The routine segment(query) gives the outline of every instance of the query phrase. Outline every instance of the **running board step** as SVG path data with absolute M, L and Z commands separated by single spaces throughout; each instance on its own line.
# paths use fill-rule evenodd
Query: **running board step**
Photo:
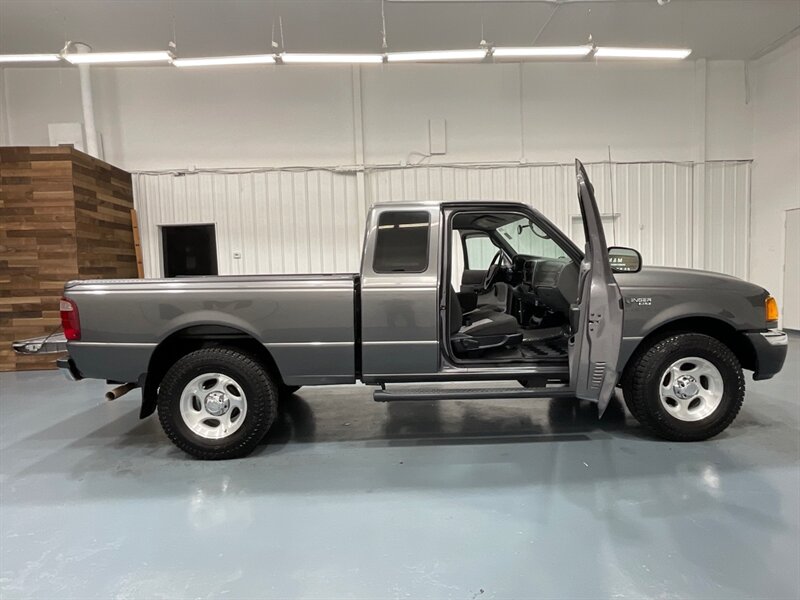
M 554 387 L 552 388 L 496 388 L 474 389 L 445 389 L 423 388 L 406 388 L 397 391 L 377 390 L 373 393 L 374 400 L 378 402 L 401 401 L 425 401 L 455 399 L 465 400 L 524 398 L 541 398 L 574 397 L 575 393 L 573 389 L 564 387 Z

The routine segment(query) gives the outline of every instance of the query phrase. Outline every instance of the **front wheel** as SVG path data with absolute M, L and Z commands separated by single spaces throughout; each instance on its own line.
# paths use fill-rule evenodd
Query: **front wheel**
M 641 349 L 626 372 L 623 384 L 625 402 L 633 416 L 645 427 L 658 436 L 672 441 L 692 441 L 708 439 L 720 433 L 732 423 L 739 411 L 744 400 L 745 386 L 741 366 L 735 354 L 719 340 L 706 335 L 686 333 L 673 335 L 653 343 L 650 347 Z
M 231 348 L 206 348 L 188 354 L 177 361 L 164 376 L 158 394 L 158 415 L 164 431 L 174 444 L 189 454 L 202 459 L 225 459 L 245 456 L 254 450 L 271 426 L 276 416 L 278 394 L 277 387 L 262 364 L 250 355 Z

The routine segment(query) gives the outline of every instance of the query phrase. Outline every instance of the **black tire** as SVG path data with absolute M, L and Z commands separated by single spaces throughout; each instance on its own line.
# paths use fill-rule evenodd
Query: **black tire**
M 703 334 L 684 333 L 674 335 L 655 341 L 649 346 L 639 350 L 626 370 L 623 385 L 624 398 L 629 411 L 644 427 L 657 436 L 673 441 L 696 441 L 708 439 L 720 433 L 734 421 L 744 400 L 745 384 L 741 366 L 735 354 L 724 344 L 715 338 Z M 669 366 L 682 358 L 699 357 L 711 363 L 718 370 L 723 382 L 722 397 L 714 411 L 704 418 L 694 421 L 684 421 L 670 414 L 661 401 L 659 387 Z
M 163 430 L 175 445 L 189 454 L 204 460 L 230 459 L 246 456 L 256 448 L 271 426 L 277 414 L 278 389 L 264 366 L 252 356 L 234 348 L 204 348 L 190 353 L 178 360 L 168 371 L 161 382 L 157 402 L 158 414 Z M 247 411 L 238 429 L 226 437 L 219 439 L 210 439 L 193 432 L 181 416 L 180 403 L 184 388 L 195 378 L 205 373 L 219 373 L 233 378 L 245 394 Z

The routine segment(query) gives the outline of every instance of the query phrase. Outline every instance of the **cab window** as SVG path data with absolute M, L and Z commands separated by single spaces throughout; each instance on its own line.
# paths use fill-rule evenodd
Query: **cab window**
M 383 212 L 379 217 L 373 264 L 373 270 L 377 273 L 388 273 L 399 272 L 418 273 L 426 271 L 428 267 L 428 245 L 430 225 L 430 217 L 428 212 L 422 211 L 399 211 L 395 212 Z

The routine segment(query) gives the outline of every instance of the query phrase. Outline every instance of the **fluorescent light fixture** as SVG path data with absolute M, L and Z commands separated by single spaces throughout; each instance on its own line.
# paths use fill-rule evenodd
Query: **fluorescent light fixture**
M 97 53 L 93 52 L 83 53 L 66 53 L 62 55 L 64 59 L 73 64 L 114 64 L 131 63 L 170 62 L 173 56 L 167 51 L 145 51 L 143 52 L 115 52 Z
M 508 58 L 569 57 L 583 57 L 588 55 L 591 51 L 591 46 L 584 45 L 582 46 L 565 46 L 543 47 L 499 47 L 493 49 L 493 57 Z
M 177 58 L 172 61 L 176 67 L 194 67 L 215 66 L 238 65 L 267 64 L 275 64 L 275 59 L 273 55 L 264 54 L 262 55 L 252 55 L 230 56 L 213 57 L 191 58 Z
M 58 62 L 61 57 L 57 54 L 12 54 L 8 55 L 0 55 L 0 63 L 20 63 L 43 62 Z
M 674 59 L 678 60 L 687 58 L 692 53 L 691 49 L 642 48 L 613 47 L 597 47 L 595 51 L 596 58 L 621 58 L 644 59 Z
M 380 63 L 384 60 L 381 54 L 343 54 L 321 53 L 283 53 L 280 56 L 283 63 L 290 64 L 365 64 Z
M 389 62 L 425 62 L 429 61 L 436 62 L 483 60 L 486 56 L 488 50 L 481 48 L 477 49 L 431 51 L 396 52 L 387 54 L 387 58 Z

